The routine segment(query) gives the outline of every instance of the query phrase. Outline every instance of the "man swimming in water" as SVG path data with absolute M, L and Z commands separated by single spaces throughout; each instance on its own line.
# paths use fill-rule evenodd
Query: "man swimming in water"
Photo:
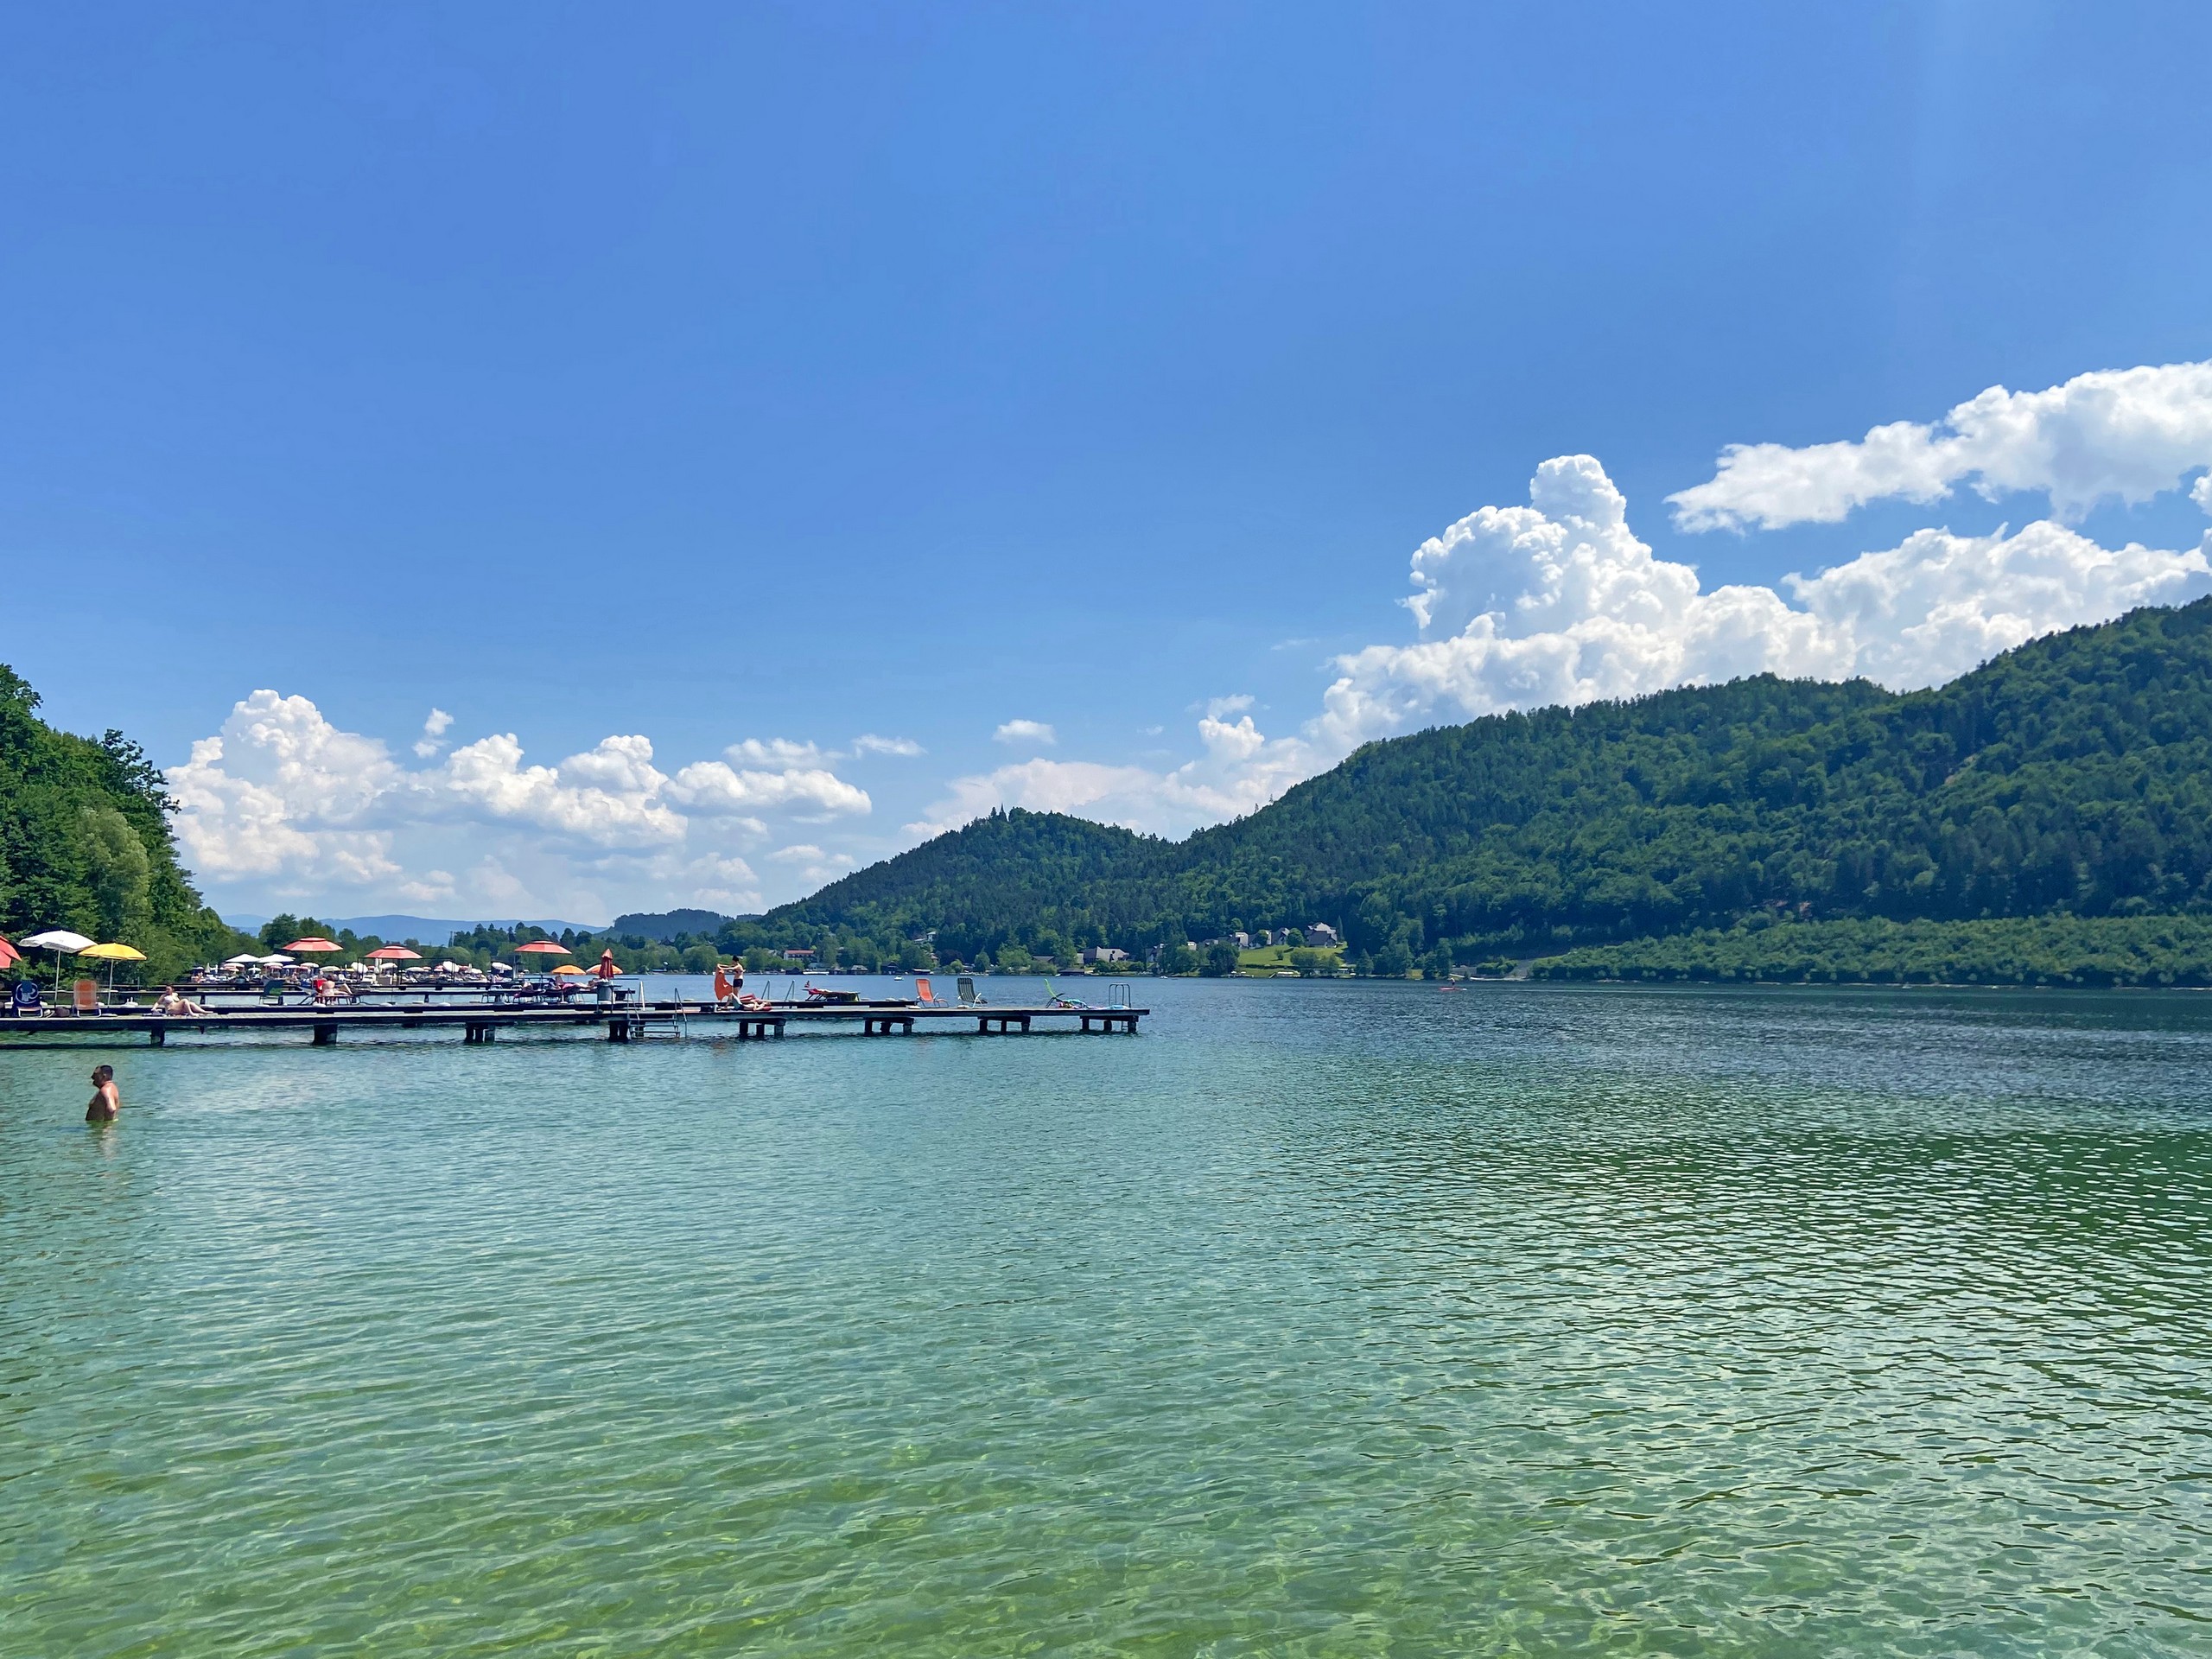
M 119 1093 L 113 1080 L 113 1070 L 110 1065 L 102 1064 L 93 1070 L 91 1076 L 96 1090 L 88 1105 L 85 1120 L 89 1123 L 113 1122 L 121 1110 Z

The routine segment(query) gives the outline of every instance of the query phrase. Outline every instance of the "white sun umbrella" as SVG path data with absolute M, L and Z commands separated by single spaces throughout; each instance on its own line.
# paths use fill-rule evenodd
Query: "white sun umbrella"
M 56 929 L 41 932 L 17 941 L 20 948 L 48 949 L 55 952 L 55 982 L 58 989 L 61 956 L 76 954 L 92 946 L 95 941 L 70 931 Z
M 221 965 L 227 967 L 234 967 L 259 964 L 261 958 L 250 953 L 243 953 L 225 960 Z
M 254 959 L 261 965 L 269 966 L 290 965 L 294 961 L 293 957 L 279 953 L 274 953 Z

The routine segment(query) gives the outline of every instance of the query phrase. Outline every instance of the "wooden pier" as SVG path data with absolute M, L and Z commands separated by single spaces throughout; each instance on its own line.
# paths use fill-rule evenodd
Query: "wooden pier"
M 1136 1033 L 1149 1007 L 1047 1004 L 1029 1007 L 893 1002 L 835 1004 L 779 1003 L 766 1007 L 680 1001 L 603 1002 L 580 1001 L 548 1006 L 513 1002 L 427 1003 L 381 1006 L 239 1007 L 204 1014 L 166 1016 L 143 1008 L 20 1016 L 0 1014 L 0 1039 L 35 1037 L 92 1038 L 106 1043 L 143 1039 L 162 1047 L 173 1033 L 306 1034 L 314 1046 L 334 1046 L 343 1033 L 459 1030 L 467 1044 L 493 1043 L 504 1032 L 582 1032 L 601 1027 L 606 1040 L 625 1043 L 656 1037 L 728 1037 L 741 1040 L 780 1039 L 790 1027 L 850 1030 L 869 1036 L 912 1035 L 917 1032 L 973 1035 L 1023 1033 L 1057 1028 L 1074 1033 Z

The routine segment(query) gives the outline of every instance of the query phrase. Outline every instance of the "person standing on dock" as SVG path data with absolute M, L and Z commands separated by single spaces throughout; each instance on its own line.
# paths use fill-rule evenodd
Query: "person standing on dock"
M 113 1122 L 119 1115 L 121 1102 L 114 1080 L 113 1068 L 103 1063 L 94 1068 L 90 1077 L 96 1088 L 86 1109 L 86 1123 L 101 1123 Z

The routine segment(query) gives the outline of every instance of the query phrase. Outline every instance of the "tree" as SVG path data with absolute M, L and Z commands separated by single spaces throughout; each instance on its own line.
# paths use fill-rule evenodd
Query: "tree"
M 1239 965 L 1239 951 L 1232 943 L 1216 941 L 1205 946 L 1198 970 L 1203 976 L 1217 977 L 1234 975 Z
M 113 806 L 86 806 L 80 814 L 81 832 L 101 931 L 105 939 L 144 944 L 152 919 L 149 892 L 152 864 L 143 842 L 124 815 Z

